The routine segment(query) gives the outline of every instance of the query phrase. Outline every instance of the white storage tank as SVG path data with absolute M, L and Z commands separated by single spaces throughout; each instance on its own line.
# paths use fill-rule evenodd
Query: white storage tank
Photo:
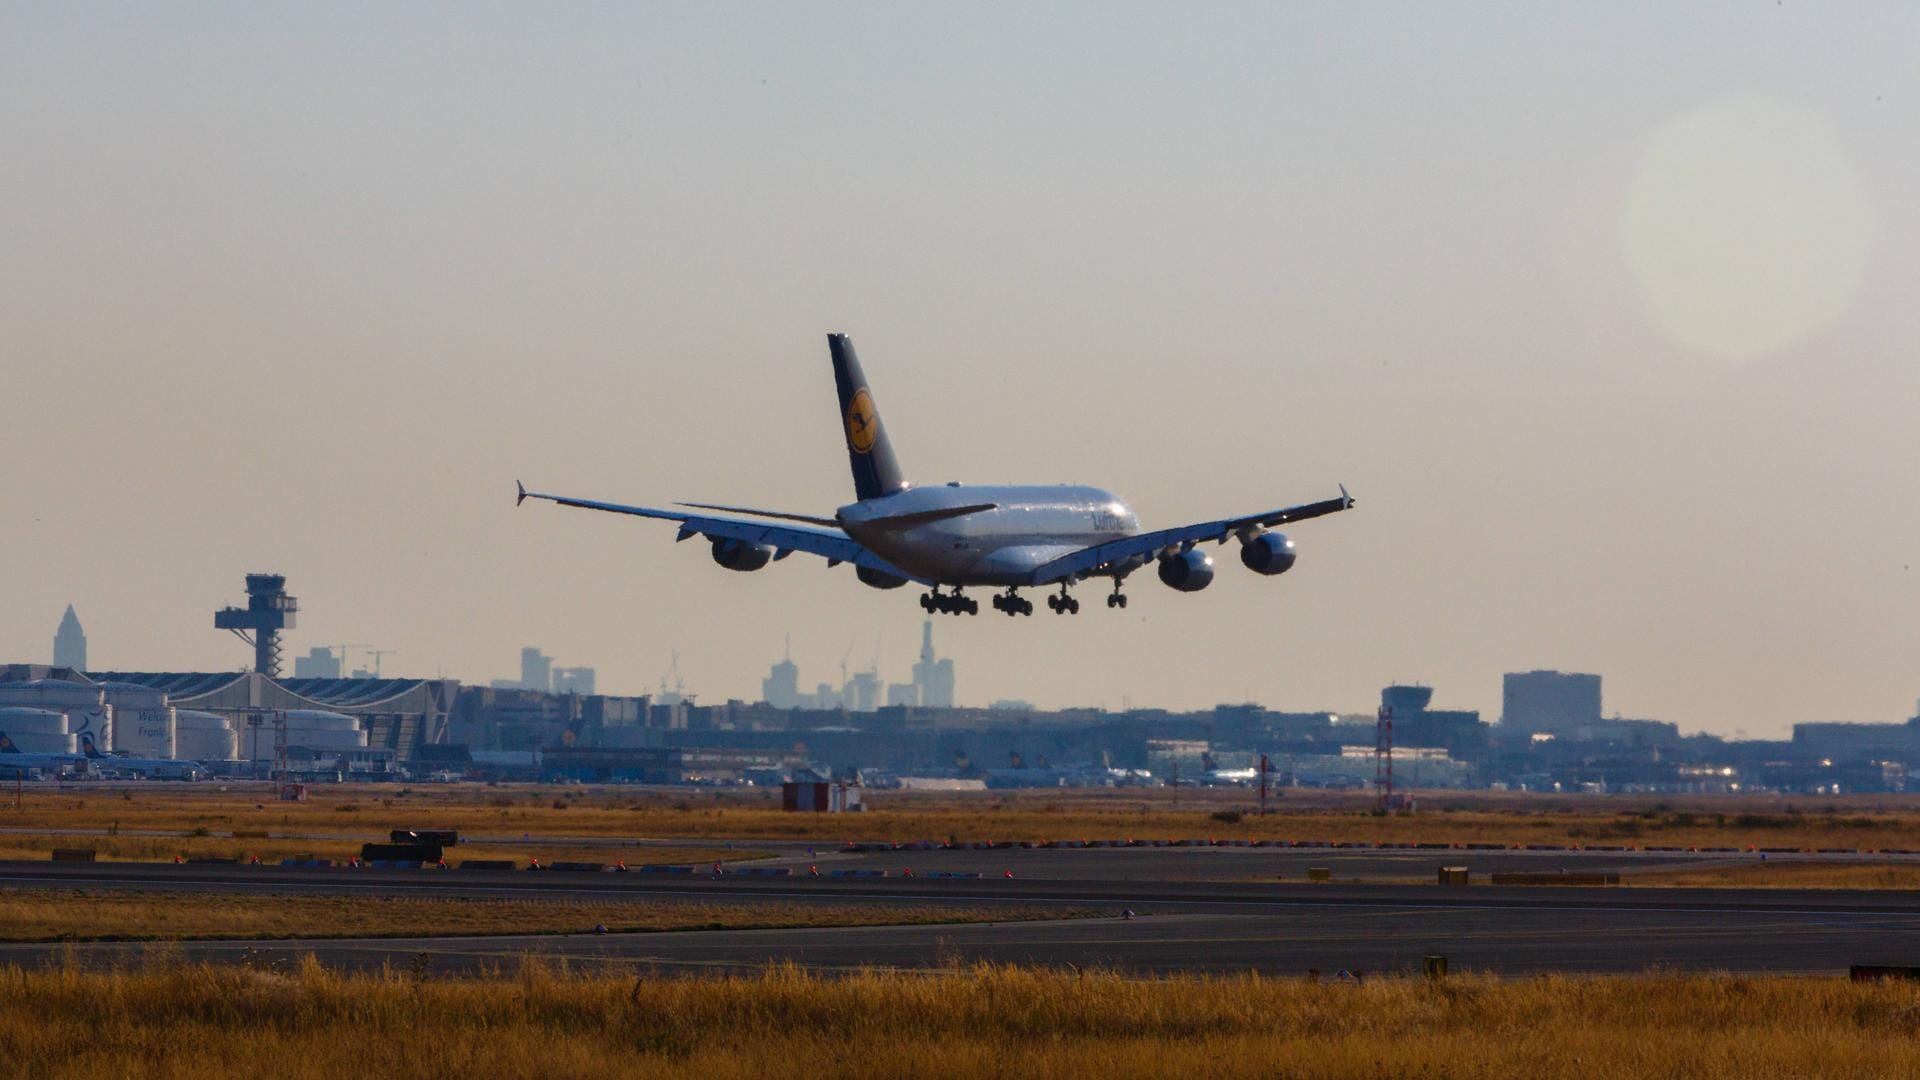
M 289 710 L 285 714 L 287 728 L 286 745 L 318 751 L 341 751 L 367 748 L 367 737 L 358 720 L 351 716 L 319 710 Z M 273 724 L 276 714 L 268 714 L 263 720 L 257 752 L 250 744 L 252 738 L 245 739 L 239 749 L 241 758 L 251 755 L 257 760 L 271 760 L 273 756 Z
M 112 738 L 112 749 L 137 757 L 174 758 L 175 712 L 163 691 L 134 683 L 106 682 L 98 684 L 115 720 Z
M 19 706 L 0 706 L 0 732 L 5 734 L 12 748 L 23 753 L 75 753 L 78 749 L 78 738 L 69 730 L 70 718 L 67 714 L 52 710 Z M 4 764 L 4 753 L 0 753 L 0 764 Z
M 0 685 L 0 707 L 19 706 L 52 710 L 66 714 L 69 720 L 68 734 L 92 734 L 98 742 L 112 743 L 112 708 L 99 685 L 59 679 L 41 679 Z
M 238 759 L 238 735 L 230 721 L 224 717 L 203 711 L 175 709 L 175 756 L 187 760 L 202 762 L 229 761 Z

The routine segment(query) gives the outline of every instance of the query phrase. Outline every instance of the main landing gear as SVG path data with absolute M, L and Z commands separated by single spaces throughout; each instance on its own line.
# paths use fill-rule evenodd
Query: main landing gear
M 1122 578 L 1116 577 L 1114 581 L 1114 589 L 1107 599 L 1107 605 L 1111 608 L 1119 608 L 1124 609 L 1127 605 L 1127 597 L 1121 592 L 1122 584 Z
M 924 611 L 932 613 L 976 615 L 979 610 L 977 602 L 962 595 L 957 586 L 951 594 L 942 594 L 937 587 L 919 599 Z M 999 598 L 994 602 L 998 606 Z
M 1057 614 L 1078 614 L 1080 606 L 1079 602 L 1068 593 L 1066 586 L 1063 582 L 1059 595 L 1049 595 L 1047 600 L 1048 606 Z
M 995 595 L 991 601 L 994 607 L 1010 616 L 1023 615 L 1032 616 L 1034 608 L 1031 602 L 1018 596 L 1016 589 L 1010 587 L 1006 593 Z

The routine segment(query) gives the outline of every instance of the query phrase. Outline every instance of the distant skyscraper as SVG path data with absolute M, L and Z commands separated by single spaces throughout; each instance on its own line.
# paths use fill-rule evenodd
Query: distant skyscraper
M 552 657 L 543 655 L 538 648 L 529 646 L 522 649 L 521 656 L 521 684 L 524 689 L 546 692 L 552 691 Z
M 883 684 L 877 672 L 867 671 L 852 674 L 843 690 L 846 699 L 845 706 L 851 712 L 873 712 L 879 705 Z
M 913 682 L 918 694 L 918 705 L 930 708 L 953 708 L 955 678 L 953 661 L 949 659 L 936 659 L 932 642 L 932 622 L 928 619 L 923 626 L 923 642 L 920 661 L 913 666 Z
M 591 667 L 553 667 L 552 672 L 552 691 L 556 693 L 589 696 L 595 695 L 596 671 Z
M 1507 729 L 1537 733 L 1563 733 L 1598 722 L 1602 716 L 1601 675 L 1541 670 L 1522 673 L 1509 673 L 1504 676 L 1501 724 Z
M 332 647 L 314 647 L 305 655 L 294 659 L 294 678 L 314 678 L 337 679 L 342 677 L 342 656 L 336 654 Z
M 763 700 L 774 708 L 791 710 L 799 706 L 798 668 L 790 659 L 790 641 L 784 659 L 773 665 L 767 678 L 763 680 Z
M 73 606 L 69 604 L 59 625 L 53 643 L 53 666 L 83 671 L 87 669 L 87 645 L 86 638 Z

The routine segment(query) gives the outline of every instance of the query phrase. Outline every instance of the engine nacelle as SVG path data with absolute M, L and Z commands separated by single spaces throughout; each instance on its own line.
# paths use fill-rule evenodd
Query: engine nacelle
M 1240 559 L 1246 567 L 1264 575 L 1277 575 L 1285 572 L 1294 566 L 1297 555 L 1293 542 L 1284 534 L 1276 532 L 1262 532 L 1246 540 L 1241 546 Z
M 1191 548 L 1179 553 L 1159 558 L 1158 575 L 1163 584 L 1182 592 L 1194 592 L 1205 588 L 1212 582 L 1214 575 L 1213 561 L 1210 555 L 1196 548 Z
M 855 573 L 859 581 L 872 588 L 884 590 L 898 588 L 908 584 L 906 579 L 879 571 L 863 566 L 856 566 Z
M 721 566 L 730 570 L 745 572 L 755 571 L 767 565 L 775 555 L 771 547 L 731 539 L 719 538 L 712 541 L 712 555 L 715 562 Z

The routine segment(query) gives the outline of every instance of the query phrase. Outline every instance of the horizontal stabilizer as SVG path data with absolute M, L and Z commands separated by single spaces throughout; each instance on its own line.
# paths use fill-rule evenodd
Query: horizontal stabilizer
M 680 502 L 675 505 L 692 508 L 742 514 L 772 519 L 793 521 L 808 524 L 837 528 L 840 523 L 835 519 L 816 516 L 732 506 L 686 502 Z
M 911 528 L 937 521 L 950 519 L 996 509 L 998 504 L 983 503 L 954 507 L 942 508 L 870 519 L 865 524 L 891 530 Z

